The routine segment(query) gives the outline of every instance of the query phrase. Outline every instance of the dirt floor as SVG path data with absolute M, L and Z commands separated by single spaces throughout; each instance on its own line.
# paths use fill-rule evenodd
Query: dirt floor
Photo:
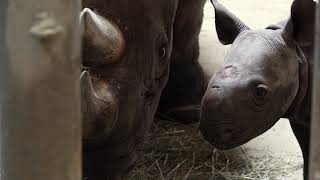
M 172 122 L 162 121 L 156 119 L 147 138 L 142 157 L 138 164 L 128 178 L 134 180 L 225 180 L 252 179 L 263 180 L 298 180 L 302 179 L 302 165 L 303 161 L 299 146 L 290 128 L 288 120 L 282 119 L 270 130 L 257 138 L 242 146 L 233 150 L 224 152 L 218 151 L 204 141 L 199 133 L 197 124 L 189 125 L 183 125 Z M 228 9 L 239 17 L 252 28 L 263 28 L 270 24 L 275 23 L 288 17 L 292 0 L 241 0 L 220 0 Z M 220 44 L 217 38 L 214 25 L 214 11 L 212 6 L 209 1 L 205 6 L 204 21 L 202 31 L 200 37 L 200 44 L 201 48 L 200 61 L 205 70 L 208 74 L 213 74 L 222 62 L 228 47 Z

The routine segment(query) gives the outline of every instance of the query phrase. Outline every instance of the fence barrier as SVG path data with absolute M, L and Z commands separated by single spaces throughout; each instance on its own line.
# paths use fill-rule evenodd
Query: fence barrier
M 80 0 L 65 0 L 61 1 L 43 0 L 0 0 L 0 118 L 1 122 L 0 137 L 0 180 L 81 180 L 81 135 L 80 112 L 80 89 L 79 85 L 80 67 L 80 53 L 79 16 L 81 5 Z

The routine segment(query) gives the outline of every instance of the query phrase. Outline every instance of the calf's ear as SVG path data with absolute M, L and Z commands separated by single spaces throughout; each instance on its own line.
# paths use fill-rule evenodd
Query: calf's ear
M 220 42 L 225 45 L 232 44 L 233 42 L 239 34 L 245 30 L 249 30 L 250 28 L 245 24 L 242 21 L 229 11 L 221 4 L 216 0 L 210 0 L 213 5 L 215 9 L 215 17 L 216 29 L 218 37 Z
M 286 42 L 291 43 L 295 42 L 299 44 L 301 47 L 305 47 L 310 45 L 313 44 L 314 39 L 315 23 L 315 16 L 316 4 L 317 3 L 312 0 L 294 0 L 291 7 L 291 15 L 285 26 L 283 30 L 282 35 L 286 41 Z

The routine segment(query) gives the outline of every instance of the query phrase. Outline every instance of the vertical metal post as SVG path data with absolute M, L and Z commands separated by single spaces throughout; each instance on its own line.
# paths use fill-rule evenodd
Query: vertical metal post
M 316 21 L 315 40 L 315 48 L 314 67 L 313 88 L 313 96 L 312 101 L 313 99 L 312 108 L 312 120 L 311 137 L 312 135 L 311 142 L 311 146 L 310 167 L 310 172 L 309 178 L 310 176 L 310 180 L 320 180 L 320 11 L 319 2 L 317 5 Z
M 65 0 L 61 1 L 43 0 L 0 0 L 0 119 L 1 123 L 0 136 L 0 147 L 1 151 L 0 162 L 0 180 L 81 180 L 81 140 L 79 83 L 80 67 L 80 44 L 79 27 L 80 0 Z

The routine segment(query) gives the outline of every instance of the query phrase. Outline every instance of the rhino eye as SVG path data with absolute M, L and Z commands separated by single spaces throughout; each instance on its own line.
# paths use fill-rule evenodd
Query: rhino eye
M 163 33 L 159 34 L 159 36 L 157 40 L 157 44 L 155 49 L 155 53 L 158 57 L 158 58 L 164 62 L 168 57 L 168 53 L 169 53 L 168 51 L 169 43 L 166 33 Z
M 257 86 L 255 90 L 255 96 L 258 98 L 265 98 L 268 94 L 268 89 L 266 85 L 261 84 Z
M 158 54 L 160 58 L 165 58 L 167 53 L 166 48 L 165 46 L 161 46 L 159 50 Z

